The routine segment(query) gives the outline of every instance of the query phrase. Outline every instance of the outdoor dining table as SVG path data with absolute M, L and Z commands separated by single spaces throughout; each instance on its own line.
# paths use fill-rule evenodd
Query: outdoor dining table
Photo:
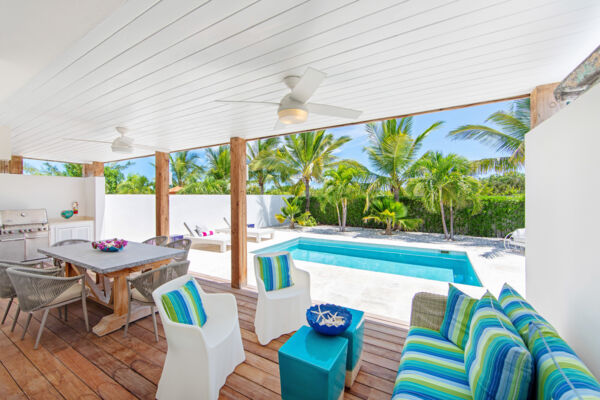
M 66 276 L 75 276 L 83 274 L 85 277 L 86 285 L 90 290 L 90 298 L 95 301 L 112 309 L 113 313 L 103 317 L 98 324 L 93 327 L 93 331 L 98 337 L 120 329 L 126 322 L 129 299 L 127 285 L 127 277 L 134 272 L 154 269 L 172 261 L 174 257 L 185 253 L 185 250 L 151 245 L 133 242 L 129 242 L 125 248 L 117 252 L 103 252 L 92 248 L 91 243 L 80 243 L 69 245 L 39 249 L 38 251 L 45 255 L 64 262 Z M 150 307 L 144 306 L 132 305 L 130 322 L 150 315 Z M 90 275 L 92 271 L 96 276 Z

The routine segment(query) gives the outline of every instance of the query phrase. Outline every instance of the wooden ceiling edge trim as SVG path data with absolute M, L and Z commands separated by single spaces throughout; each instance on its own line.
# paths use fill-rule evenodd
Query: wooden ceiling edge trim
M 349 126 L 357 125 L 407 117 L 434 113 L 472 107 L 506 101 L 522 99 L 530 97 L 530 93 L 501 98 L 500 99 L 488 100 L 465 104 L 434 109 L 378 118 L 351 122 L 320 127 L 306 130 L 306 129 L 296 131 L 263 136 L 254 138 L 243 138 L 247 141 L 251 141 L 295 134 L 311 131 L 331 129 Z M 169 153 L 187 151 L 191 151 L 230 144 L 229 141 L 214 144 L 174 150 Z M 154 156 L 152 155 L 144 155 L 103 162 L 106 164 L 125 161 Z M 23 157 L 32 160 L 67 163 L 70 161 L 62 161 L 28 157 Z

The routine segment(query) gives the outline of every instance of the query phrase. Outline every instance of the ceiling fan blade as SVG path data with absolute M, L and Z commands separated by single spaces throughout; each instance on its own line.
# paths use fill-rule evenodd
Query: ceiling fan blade
M 172 151 L 170 150 L 165 148 L 154 146 L 150 146 L 138 144 L 132 144 L 132 147 L 136 149 L 149 151 L 156 152 L 162 152 L 169 153 Z
M 97 143 L 108 144 L 112 144 L 112 142 L 108 141 L 90 140 L 85 139 L 67 138 L 62 138 L 65 140 L 75 141 L 84 142 Z
M 249 101 L 223 100 L 215 100 L 215 102 L 224 103 L 230 103 L 251 104 L 258 105 L 277 106 L 278 108 L 279 104 L 280 103 L 270 102 L 253 101 Z
M 362 111 L 346 108 L 328 105 L 324 104 L 312 103 L 307 103 L 306 106 L 309 112 L 322 115 L 337 117 L 345 118 L 354 119 L 358 118 L 362 113 Z
M 290 94 L 293 99 L 303 103 L 307 102 L 321 84 L 325 78 L 326 74 L 320 71 L 310 67 L 308 67 L 306 71 L 292 90 Z

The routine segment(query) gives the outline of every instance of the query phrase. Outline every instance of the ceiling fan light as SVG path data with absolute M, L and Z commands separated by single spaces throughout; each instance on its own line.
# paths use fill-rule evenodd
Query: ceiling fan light
M 279 120 L 284 124 L 294 124 L 301 123 L 306 121 L 308 117 L 308 111 L 304 109 L 298 108 L 288 108 L 284 109 L 279 109 L 278 114 Z

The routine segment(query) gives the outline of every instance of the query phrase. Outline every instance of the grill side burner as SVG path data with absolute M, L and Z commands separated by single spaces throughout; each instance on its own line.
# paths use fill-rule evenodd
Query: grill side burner
M 45 209 L 22 209 L 20 210 L 0 210 L 0 259 L 19 261 L 27 261 L 46 258 L 36 251 L 38 248 L 49 247 L 49 233 L 47 213 Z

